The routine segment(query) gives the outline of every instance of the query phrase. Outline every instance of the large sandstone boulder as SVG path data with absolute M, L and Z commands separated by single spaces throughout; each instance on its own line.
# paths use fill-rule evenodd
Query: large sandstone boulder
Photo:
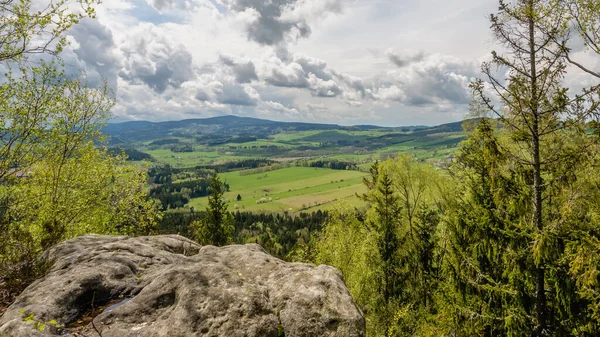
M 268 255 L 259 245 L 236 245 L 224 247 L 201 246 L 180 236 L 127 237 L 87 235 L 60 244 L 46 252 L 48 257 L 55 261 L 48 274 L 28 287 L 0 319 L 0 336 L 20 336 L 65 335 L 114 337 L 133 336 L 287 336 L 365 336 L 365 323 L 361 311 L 356 307 L 338 271 L 331 267 L 285 262 Z

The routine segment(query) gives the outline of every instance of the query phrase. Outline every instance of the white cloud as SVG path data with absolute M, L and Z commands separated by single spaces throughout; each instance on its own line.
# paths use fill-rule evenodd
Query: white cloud
M 73 71 L 85 70 L 93 83 L 105 77 L 117 93 L 118 104 L 113 111 L 117 119 L 168 120 L 229 114 L 236 114 L 284 120 L 309 121 L 346 124 L 435 124 L 461 119 L 468 110 L 469 82 L 479 75 L 480 63 L 493 47 L 486 16 L 497 8 L 496 0 L 450 0 L 443 2 L 432 0 L 413 1 L 365 0 L 107 0 L 98 8 L 98 21 L 85 20 L 72 30 L 71 45 L 62 57 Z M 576 82 L 586 83 L 583 74 L 575 74 Z
M 192 68 L 192 56 L 185 46 L 174 42 L 157 27 L 150 23 L 144 23 L 131 30 L 127 37 L 127 43 L 122 45 L 121 49 L 124 59 L 124 65 L 118 75 L 129 82 L 142 82 L 159 93 L 163 93 L 169 85 L 178 88 L 186 81 L 194 80 L 196 76 Z

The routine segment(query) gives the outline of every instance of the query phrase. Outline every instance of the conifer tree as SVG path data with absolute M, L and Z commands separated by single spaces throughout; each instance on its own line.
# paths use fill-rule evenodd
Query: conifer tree
M 469 191 L 452 226 L 457 291 L 463 296 L 473 296 L 457 315 L 473 325 L 471 331 L 484 335 L 539 336 L 571 334 L 584 315 L 580 315 L 581 300 L 574 288 L 573 280 L 569 278 L 564 248 L 579 223 L 562 211 L 565 207 L 581 201 L 580 195 L 572 193 L 577 184 L 579 169 L 588 164 L 593 139 L 586 134 L 586 122 L 597 110 L 597 88 L 587 89 L 574 95 L 561 85 L 566 72 L 566 61 L 561 52 L 562 44 L 556 42 L 569 40 L 568 30 L 564 22 L 549 14 L 560 10 L 553 1 L 535 0 L 520 0 L 515 2 L 500 1 L 499 13 L 491 16 L 493 33 L 506 50 L 503 54 L 492 52 L 493 60 L 482 67 L 489 83 L 478 81 L 472 85 L 477 105 L 493 113 L 503 125 L 501 138 L 495 138 L 484 121 L 463 149 L 458 161 L 462 173 L 469 172 L 463 182 Z M 498 96 L 493 99 L 486 96 L 489 88 Z M 506 78 L 498 78 L 497 71 L 506 74 Z M 476 148 L 477 143 L 485 146 Z
M 196 232 L 195 237 L 197 241 L 203 244 L 208 244 L 218 246 L 223 246 L 231 243 L 234 229 L 233 222 L 233 217 L 228 210 L 228 206 L 223 196 L 225 190 L 225 186 L 221 181 L 216 171 L 211 179 L 209 187 L 210 191 L 205 217 L 199 221 L 192 223 L 192 229 Z
M 572 34 L 576 34 L 583 43 L 587 51 L 600 56 L 600 1 L 594 0 L 554 0 L 554 8 L 559 8 L 562 10 L 555 10 L 552 14 L 555 20 L 563 21 L 564 24 L 572 27 Z M 574 52 L 567 43 L 569 39 L 554 39 L 559 46 L 558 50 L 570 64 L 578 68 L 587 74 L 600 79 L 600 71 L 590 63 L 589 64 L 574 56 Z
M 451 169 L 455 179 L 460 185 L 460 191 L 453 196 L 451 211 L 447 213 L 449 229 L 451 236 L 449 267 L 454 293 L 450 302 L 454 305 L 456 329 L 460 335 L 504 336 L 524 328 L 526 321 L 523 301 L 528 302 L 532 299 L 526 296 L 518 297 L 514 295 L 521 289 L 525 289 L 529 284 L 531 278 L 526 274 L 528 256 L 523 253 L 528 244 L 527 236 L 518 225 L 518 214 L 523 205 L 510 199 L 513 194 L 518 194 L 518 183 L 502 173 L 507 160 L 503 154 L 491 120 L 483 118 L 478 123 L 462 146 Z
M 388 174 L 383 172 L 380 177 L 377 187 L 377 193 L 374 197 L 375 201 L 374 206 L 376 220 L 370 223 L 373 223 L 378 232 L 378 246 L 382 265 L 383 283 L 383 296 L 385 304 L 388 305 L 392 299 L 398 295 L 398 274 L 397 269 L 400 268 L 397 256 L 400 243 L 397 232 L 401 209 L 398 198 L 393 189 L 393 183 Z

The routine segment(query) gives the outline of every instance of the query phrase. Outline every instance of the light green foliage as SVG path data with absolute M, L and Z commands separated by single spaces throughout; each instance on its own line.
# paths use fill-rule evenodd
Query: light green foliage
M 100 0 L 63 0 L 49 1 L 45 4 L 30 0 L 5 0 L 0 2 L 0 62 L 6 61 L 19 62 L 28 54 L 37 53 L 45 53 L 56 54 L 60 53 L 67 43 L 64 33 L 74 24 L 78 23 L 83 17 L 95 17 L 94 5 L 99 4 Z
M 62 61 L 56 58 L 49 62 L 24 62 L 29 53 L 59 53 L 66 43 L 63 33 L 82 18 L 93 17 L 95 0 L 69 1 L 65 0 L 53 1 L 39 11 L 33 10 L 33 2 L 28 0 L 0 1 L 0 61 L 9 69 L 0 88 L 0 219 L 0 284 L 8 289 L 9 298 L 0 298 L 4 302 L 45 271 L 52 261 L 39 260 L 41 251 L 63 240 L 86 233 L 146 234 L 152 232 L 159 214 L 153 202 L 147 200 L 141 188 L 146 179 L 142 173 L 126 165 L 123 158 L 113 158 L 99 146 L 104 140 L 99 130 L 109 117 L 114 101 L 112 94 L 105 83 L 96 88 L 89 88 L 84 76 L 75 77 L 64 75 Z M 36 327 L 42 331 L 46 325 L 38 322 Z
M 39 238 L 42 248 L 46 248 L 63 240 L 87 233 L 140 235 L 152 233 L 158 215 L 157 208 L 153 201 L 147 199 L 142 187 L 145 182 L 145 174 L 126 164 L 123 158 L 112 157 L 103 150 L 95 148 L 92 142 L 80 145 L 77 152 L 71 154 L 67 159 L 58 161 L 51 158 L 44 159 L 31 167 L 27 177 L 12 187 L 12 197 L 14 206 L 10 208 L 8 214 L 12 221 L 11 225 L 31 233 L 33 237 Z
M 551 6 L 552 12 L 548 13 L 556 20 L 563 23 L 564 27 L 568 28 L 574 31 L 584 43 L 586 51 L 600 55 L 600 1 L 596 0 L 551 0 Z M 568 40 L 557 40 L 566 58 L 570 63 L 591 75 L 600 78 L 600 72 L 591 63 L 587 64 L 581 57 L 573 55 L 570 45 L 567 44 Z
M 42 322 L 35 319 L 35 314 L 33 313 L 27 314 L 26 310 L 20 310 L 19 313 L 24 316 L 22 318 L 24 322 L 33 323 L 33 327 L 40 332 L 43 333 L 46 327 L 49 325 L 55 328 L 60 329 L 64 327 L 64 325 L 63 324 L 59 324 L 56 320 L 53 319 L 48 322 Z
M 223 198 L 225 191 L 225 187 L 216 172 L 212 178 L 210 184 L 210 194 L 208 198 L 208 205 L 206 209 L 206 214 L 204 218 L 191 224 L 192 231 L 195 231 L 195 239 L 202 244 L 207 244 L 219 246 L 223 246 L 231 243 L 234 231 L 232 214 L 227 210 L 228 206 Z
M 401 156 L 372 166 L 370 176 L 363 179 L 368 191 L 361 198 L 369 203 L 370 207 L 363 221 L 358 220 L 356 211 L 348 206 L 331 210 L 330 218 L 317 242 L 315 249 L 318 263 L 326 263 L 334 266 L 342 272 L 353 296 L 366 315 L 369 335 L 406 336 L 415 334 L 435 336 L 440 331 L 434 317 L 437 307 L 436 289 L 439 283 L 443 252 L 437 244 L 442 241 L 439 227 L 443 201 L 441 197 L 446 188 L 445 178 L 430 166 L 416 163 L 411 157 Z
M 43 64 L 38 68 L 24 70 L 20 78 L 8 77 L 8 83 L 0 87 L 0 103 L 6 113 L 2 133 L 9 135 L 2 144 L 3 159 L 0 163 L 0 177 L 5 177 L 6 209 L 7 235 L 14 231 L 28 234 L 38 247 L 43 249 L 62 240 L 86 233 L 125 233 L 148 232 L 155 224 L 156 212 L 152 204 L 146 201 L 140 188 L 145 181 L 144 176 L 133 168 L 126 166 L 122 158 L 112 158 L 103 150 L 97 148 L 95 144 L 103 139 L 98 129 L 107 118 L 113 103 L 106 85 L 97 89 L 90 89 L 82 79 L 69 79 L 52 64 Z M 10 167 L 15 165 L 26 177 L 18 178 L 10 175 Z
M 17 171 L 26 172 L 29 166 L 44 158 L 51 158 L 55 160 L 62 160 L 69 157 L 82 142 L 102 140 L 98 128 L 108 118 L 110 109 L 114 104 L 106 84 L 97 89 L 90 89 L 83 78 L 70 79 L 61 70 L 59 62 L 43 63 L 38 67 L 21 69 L 18 76 L 11 73 L 7 74 L 6 83 L 0 86 L 0 108 L 3 112 L 0 118 L 0 173 L 0 179 L 12 179 Z M 19 170 L 11 170 L 15 165 Z
M 2 144 L 3 158 L 0 162 L 0 194 L 2 205 L 0 212 L 0 240 L 4 243 L 0 247 L 0 276 L 9 289 L 18 289 L 42 273 L 49 264 L 38 260 L 39 254 L 45 249 L 63 240 L 87 233 L 109 234 L 114 233 L 134 235 L 151 233 L 156 225 L 159 214 L 155 203 L 147 199 L 142 189 L 146 179 L 144 174 L 133 167 L 127 166 L 124 159 L 111 157 L 105 150 L 97 147 L 102 138 L 98 131 L 100 126 L 104 122 L 113 103 L 105 86 L 98 89 L 89 89 L 83 80 L 66 78 L 53 64 L 43 64 L 40 68 L 24 70 L 20 79 L 9 77 L 9 82 L 0 88 L 0 103 L 8 118 L 3 120 L 2 131 L 7 136 Z M 14 166 L 24 175 L 19 178 L 9 169 Z
M 377 282 L 379 271 L 379 260 L 377 249 L 376 233 L 368 229 L 362 222 L 357 219 L 355 211 L 351 206 L 340 203 L 329 210 L 329 220 L 325 225 L 321 234 L 318 238 L 315 247 L 317 264 L 327 264 L 335 267 L 343 274 L 345 282 L 357 304 L 368 314 L 373 309 L 371 306 L 379 296 L 377 288 Z

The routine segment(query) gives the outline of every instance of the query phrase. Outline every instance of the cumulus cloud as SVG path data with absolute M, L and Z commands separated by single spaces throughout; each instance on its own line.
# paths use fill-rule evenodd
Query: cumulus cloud
M 251 40 L 264 45 L 275 45 L 283 42 L 286 36 L 305 37 L 309 36 L 311 31 L 305 20 L 301 19 L 297 20 L 282 20 L 281 17 L 286 7 L 295 3 L 295 0 L 227 0 L 222 2 L 227 5 L 231 12 L 245 13 L 250 19 L 247 24 L 247 37 Z
M 211 97 L 207 91 L 203 89 L 198 89 L 195 91 L 194 98 L 195 99 L 201 102 L 206 102 L 211 100 Z
M 296 62 L 292 62 L 287 64 L 278 58 L 276 57 L 271 57 L 263 67 L 262 72 L 262 77 L 267 83 L 277 87 L 298 88 L 308 88 L 308 82 L 307 75 L 302 66 Z
M 384 87 L 380 87 L 377 91 L 376 98 L 380 99 L 385 100 L 400 102 L 406 101 L 406 96 L 404 92 L 398 87 L 395 85 L 389 85 L 391 86 Z
M 221 2 L 228 7 L 229 11 L 241 14 L 244 18 L 246 22 L 246 30 L 248 39 L 263 45 L 274 46 L 282 43 L 288 40 L 293 41 L 310 36 L 312 30 L 308 23 L 311 18 L 319 17 L 331 12 L 340 12 L 342 8 L 342 0 L 221 0 Z
M 342 90 L 338 84 L 338 83 L 332 80 L 324 80 L 318 77 L 314 74 L 310 73 L 308 78 L 309 88 L 313 95 L 320 97 L 334 97 L 340 94 Z
M 217 97 L 219 103 L 240 106 L 255 106 L 260 99 L 260 97 L 257 91 L 251 87 L 247 85 L 242 85 L 234 83 L 225 83 L 219 85 L 215 90 Z
M 346 74 L 339 73 L 328 67 L 326 62 L 317 58 L 300 55 L 287 55 L 294 61 L 286 62 L 274 55 L 266 61 L 262 69 L 260 78 L 264 79 L 265 82 L 276 87 L 297 88 L 308 89 L 314 97 L 336 97 L 347 91 L 352 91 L 354 94 L 349 94 L 345 97 L 352 97 L 352 100 L 360 99 L 357 97 L 365 97 L 367 90 L 362 79 Z M 355 94 L 357 91 L 359 95 Z
M 207 5 L 208 0 L 150 0 L 146 0 L 147 3 L 158 11 L 162 11 L 166 9 L 170 9 L 189 10 L 193 6 L 192 2 L 196 5 Z
M 121 59 L 117 52 L 112 33 L 109 29 L 96 20 L 84 19 L 72 28 L 69 33 L 74 43 L 72 43 L 73 52 L 81 63 L 81 68 L 85 70 L 91 85 L 98 85 L 103 77 L 112 89 L 117 89 L 117 74 L 121 66 Z
M 331 70 L 327 68 L 327 64 L 325 61 L 312 57 L 302 55 L 294 56 L 294 62 L 299 64 L 306 73 L 311 73 L 320 79 L 325 80 L 331 80 L 333 76 Z
M 142 82 L 146 84 L 157 92 L 162 93 L 170 86 L 177 88 L 183 83 L 187 81 L 192 80 L 196 77 L 192 67 L 192 55 L 183 45 L 175 43 L 169 37 L 164 35 L 162 31 L 152 24 L 148 23 L 144 23 L 135 28 L 127 37 L 127 43 L 122 46 L 121 50 L 124 56 L 124 66 L 119 73 L 120 77 L 128 81 L 138 82 Z
M 278 102 L 270 101 L 265 101 L 260 104 L 258 109 L 260 114 L 267 116 L 271 116 L 275 115 L 280 116 L 284 116 L 289 118 L 292 117 L 296 117 L 299 115 L 299 111 L 294 107 L 289 107 L 282 104 Z
M 234 61 L 232 57 L 224 55 L 220 55 L 219 57 L 222 63 L 230 68 L 233 73 L 235 78 L 238 83 L 249 83 L 254 80 L 258 80 L 258 77 L 256 73 L 256 69 L 254 64 L 251 60 L 238 62 L 239 61 Z
M 423 30 L 417 26 L 422 18 L 411 20 L 410 14 L 404 15 L 405 20 L 398 20 L 393 9 L 414 10 L 413 6 L 390 5 L 385 1 L 325 0 L 107 0 L 98 10 L 99 21 L 84 21 L 72 29 L 72 43 L 63 59 L 77 70 L 85 69 L 92 81 L 105 77 L 114 88 L 118 85 L 116 113 L 124 119 L 173 119 L 224 114 L 241 114 L 286 120 L 306 120 L 336 123 L 353 119 L 362 123 L 369 123 L 381 116 L 394 121 L 405 121 L 422 112 L 421 122 L 435 114 L 435 121 L 440 122 L 445 114 L 454 120 L 470 99 L 468 83 L 479 74 L 479 61 L 471 61 L 482 55 L 469 54 L 453 44 L 454 51 L 448 49 L 437 33 L 423 37 Z M 441 6 L 432 0 L 420 6 Z M 401 49 L 405 44 L 423 52 Z M 398 31 L 393 37 L 385 34 L 389 31 Z M 445 7 L 460 8 L 454 3 Z M 464 59 L 444 55 L 461 55 Z M 435 22 L 428 22 L 428 27 L 434 27 Z
M 161 9 L 174 4 L 176 0 L 148 0 L 148 3 L 154 7 L 158 9 Z
M 394 101 L 416 106 L 439 104 L 468 104 L 471 99 L 468 85 L 477 75 L 479 71 L 476 63 L 468 62 L 452 57 L 439 55 L 424 56 L 420 61 L 414 61 L 396 70 L 388 71 L 377 86 L 375 95 L 378 99 Z
M 425 57 L 425 54 L 422 52 L 410 55 L 411 54 L 403 55 L 399 54 L 395 52 L 391 49 L 388 49 L 385 54 L 389 61 L 396 65 L 398 67 L 405 67 L 413 63 L 422 61 Z
M 328 106 L 322 103 L 318 104 L 307 103 L 306 106 L 307 109 L 312 112 L 324 112 L 328 110 Z

